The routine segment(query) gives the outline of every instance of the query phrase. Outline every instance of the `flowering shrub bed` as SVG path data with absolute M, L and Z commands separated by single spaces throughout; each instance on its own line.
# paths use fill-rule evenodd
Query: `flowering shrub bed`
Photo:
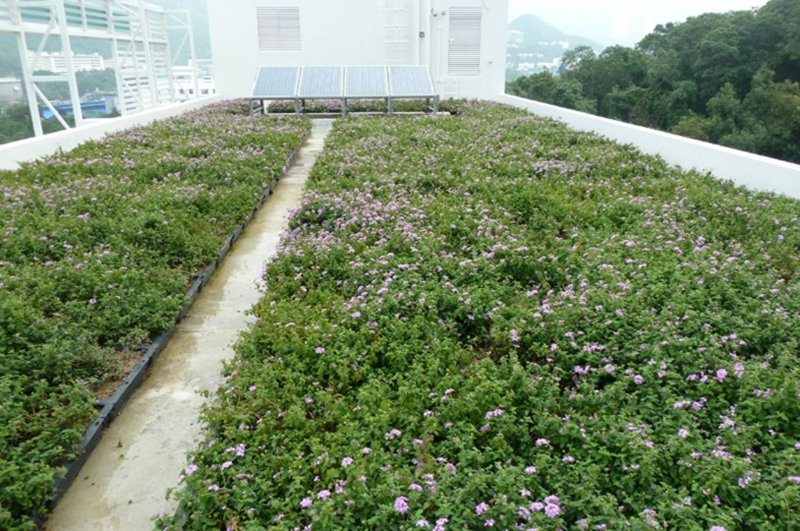
M 0 410 L 0 529 L 27 527 L 30 515 L 43 512 L 61 463 L 71 454 L 94 415 L 94 395 L 101 393 L 103 384 L 122 376 L 127 360 L 140 355 L 135 348 L 171 326 L 185 302 L 185 293 L 195 274 L 216 258 L 223 241 L 247 217 L 263 193 L 264 186 L 278 177 L 288 156 L 305 135 L 311 123 L 305 118 L 254 119 L 246 115 L 247 104 L 235 102 L 213 105 L 186 115 L 120 133 L 28 165 L 17 171 L 0 173 Z
M 634 150 L 499 105 L 464 102 L 457 117 L 357 117 L 337 124 L 311 175 L 309 190 L 265 275 L 269 289 L 256 309 L 258 324 L 242 340 L 213 403 L 204 413 L 209 433 L 182 477 L 182 511 L 158 525 L 196 529 L 678 529 L 685 530 L 792 529 L 800 527 L 800 275 L 800 202 L 781 197 L 752 193 L 697 173 L 685 173 Z

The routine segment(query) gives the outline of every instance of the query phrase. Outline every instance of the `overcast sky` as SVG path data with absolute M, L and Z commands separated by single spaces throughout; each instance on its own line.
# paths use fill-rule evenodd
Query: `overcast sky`
M 763 6 L 768 0 L 556 0 L 510 0 L 510 14 L 511 20 L 522 14 L 534 14 L 568 34 L 586 37 L 605 45 L 618 44 L 633 45 L 652 30 L 659 23 L 676 22 L 706 12 L 724 12 L 732 10 L 744 10 Z

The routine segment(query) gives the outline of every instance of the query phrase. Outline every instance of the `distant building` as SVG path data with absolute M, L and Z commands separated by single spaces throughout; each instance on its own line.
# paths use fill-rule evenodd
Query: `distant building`
M 175 97 L 177 101 L 185 101 L 199 97 L 204 97 L 214 95 L 217 93 L 216 85 L 213 77 L 209 75 L 204 75 L 202 65 L 197 65 L 197 69 L 191 62 L 186 66 L 172 66 L 173 82 L 175 93 Z M 195 76 L 197 75 L 197 83 L 195 83 Z M 197 89 L 197 94 L 194 93 Z
M 0 78 L 0 105 L 7 105 L 13 103 L 22 103 L 25 99 L 22 90 L 22 83 L 20 79 L 9 77 Z
M 55 53 L 42 52 L 37 59 L 35 52 L 28 50 L 28 62 L 33 65 L 33 71 L 47 71 L 61 74 L 67 72 L 66 63 L 66 58 L 62 52 L 53 52 Z M 96 53 L 90 54 L 74 54 L 73 52 L 72 56 L 74 68 L 76 72 L 102 70 L 115 67 L 113 60 L 107 59 Z

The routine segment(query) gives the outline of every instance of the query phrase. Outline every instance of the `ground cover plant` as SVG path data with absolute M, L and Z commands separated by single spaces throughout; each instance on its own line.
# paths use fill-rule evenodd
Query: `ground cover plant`
M 250 118 L 245 102 L 225 102 L 148 126 L 131 129 L 25 166 L 17 171 L 0 173 L 0 397 L 0 529 L 29 528 L 31 515 L 43 513 L 60 465 L 73 451 L 95 413 L 93 404 L 141 353 L 135 348 L 171 326 L 185 302 L 186 289 L 204 266 L 216 259 L 223 241 L 251 212 L 267 185 L 279 176 L 287 158 L 305 136 L 311 123 L 305 118 Z
M 695 173 L 685 173 L 629 148 L 494 103 L 463 103 L 453 117 L 358 117 L 338 122 L 312 172 L 306 195 L 265 274 L 268 290 L 255 310 L 259 322 L 241 339 L 224 381 L 204 415 L 208 433 L 181 477 L 180 511 L 157 522 L 159 528 L 206 529 L 578 529 L 783 530 L 800 528 L 800 362 L 800 201 L 753 192 Z

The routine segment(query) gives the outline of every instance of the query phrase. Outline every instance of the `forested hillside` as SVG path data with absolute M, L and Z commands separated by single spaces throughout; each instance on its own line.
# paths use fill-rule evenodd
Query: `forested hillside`
M 547 72 L 521 78 L 507 85 L 509 93 L 724 145 L 794 162 L 800 162 L 800 3 L 796 0 L 772 0 L 759 10 L 700 15 L 682 22 L 660 25 L 633 48 L 614 46 L 597 55 L 591 48 L 581 47 L 568 51 L 563 58 L 568 70 L 559 77 Z

